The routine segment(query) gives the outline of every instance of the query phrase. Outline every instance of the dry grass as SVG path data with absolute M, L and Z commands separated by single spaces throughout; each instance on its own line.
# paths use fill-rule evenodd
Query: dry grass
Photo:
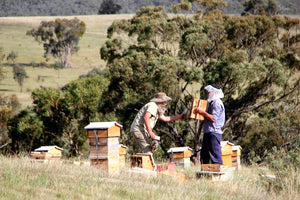
M 206 179 L 191 179 L 182 181 L 171 177 L 160 175 L 156 177 L 140 175 L 134 173 L 130 173 L 128 167 L 122 170 L 119 176 L 105 176 L 99 170 L 88 165 L 80 165 L 68 164 L 64 162 L 39 163 L 31 162 L 27 157 L 16 158 L 0 157 L 0 199 L 29 199 L 33 200 L 38 199 L 108 199 L 112 200 L 117 199 L 179 199 L 226 199 L 251 199 L 255 200 L 264 199 L 298 199 L 300 194 L 296 193 L 291 194 L 284 191 L 279 194 L 268 192 L 259 183 L 258 171 L 255 167 L 249 168 L 245 168 L 236 172 L 234 180 L 230 181 L 216 182 Z M 194 167 L 188 170 L 181 169 L 180 172 L 194 176 L 195 172 L 200 169 Z

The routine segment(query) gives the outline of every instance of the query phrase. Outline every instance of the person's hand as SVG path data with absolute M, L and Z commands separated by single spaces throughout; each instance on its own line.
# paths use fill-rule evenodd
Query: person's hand
M 156 136 L 153 132 L 151 133 L 149 133 L 151 139 L 154 140 L 155 140 Z
M 196 108 L 194 112 L 195 113 L 203 114 L 205 111 L 201 108 Z
M 180 119 L 186 119 L 187 115 L 185 113 L 181 113 L 183 114 L 180 114 Z

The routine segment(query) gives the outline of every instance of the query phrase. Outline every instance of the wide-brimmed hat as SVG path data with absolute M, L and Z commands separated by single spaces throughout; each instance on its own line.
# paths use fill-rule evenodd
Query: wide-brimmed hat
M 157 103 L 170 101 L 173 100 L 169 97 L 163 92 L 160 92 L 158 93 L 154 96 L 156 97 L 150 100 L 151 102 L 155 102 Z

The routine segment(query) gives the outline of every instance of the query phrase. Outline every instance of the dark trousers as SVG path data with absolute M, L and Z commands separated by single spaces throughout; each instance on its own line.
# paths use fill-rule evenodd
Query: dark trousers
M 201 159 L 201 163 L 204 164 L 208 164 L 210 160 L 215 164 L 223 164 L 221 152 L 221 145 L 220 145 L 222 137 L 222 134 L 214 133 L 204 133 L 201 151 L 200 153 Z

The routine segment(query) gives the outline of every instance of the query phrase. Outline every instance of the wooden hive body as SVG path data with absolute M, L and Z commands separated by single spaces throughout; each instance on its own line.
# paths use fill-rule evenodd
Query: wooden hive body
M 50 159 L 54 160 L 56 159 L 60 159 L 62 155 L 62 151 L 63 149 L 59 147 L 55 146 L 42 146 L 36 149 L 32 152 L 31 153 L 31 157 L 35 159 Z
M 97 167 L 104 172 L 110 174 L 119 174 L 119 137 L 121 133 L 122 126 L 116 122 L 92 122 L 87 126 L 85 127 L 89 139 L 90 149 L 90 153 L 89 157 L 91 162 L 91 165 Z
M 175 148 L 171 148 L 167 151 L 169 155 L 170 160 L 176 164 L 178 166 L 183 166 L 185 168 L 189 168 L 190 166 L 190 158 L 192 154 L 192 149 L 188 147 L 173 147 Z
M 233 151 L 232 156 L 232 166 L 236 168 L 236 169 L 240 169 L 241 167 L 240 157 L 241 155 L 241 148 L 242 150 L 241 146 L 237 145 L 236 145 L 232 147 Z
M 132 155 L 130 158 L 131 164 L 131 168 L 142 168 L 147 170 L 154 171 L 156 170 L 156 166 L 153 159 L 152 154 L 142 154 L 142 153 L 140 154 Z
M 227 165 L 228 167 L 232 167 L 232 146 L 235 145 L 227 141 L 222 141 L 221 144 L 221 151 L 223 163 L 223 165 Z
M 119 147 L 119 163 L 121 168 L 124 167 L 125 167 L 125 158 L 127 147 L 124 145 L 120 144 Z

